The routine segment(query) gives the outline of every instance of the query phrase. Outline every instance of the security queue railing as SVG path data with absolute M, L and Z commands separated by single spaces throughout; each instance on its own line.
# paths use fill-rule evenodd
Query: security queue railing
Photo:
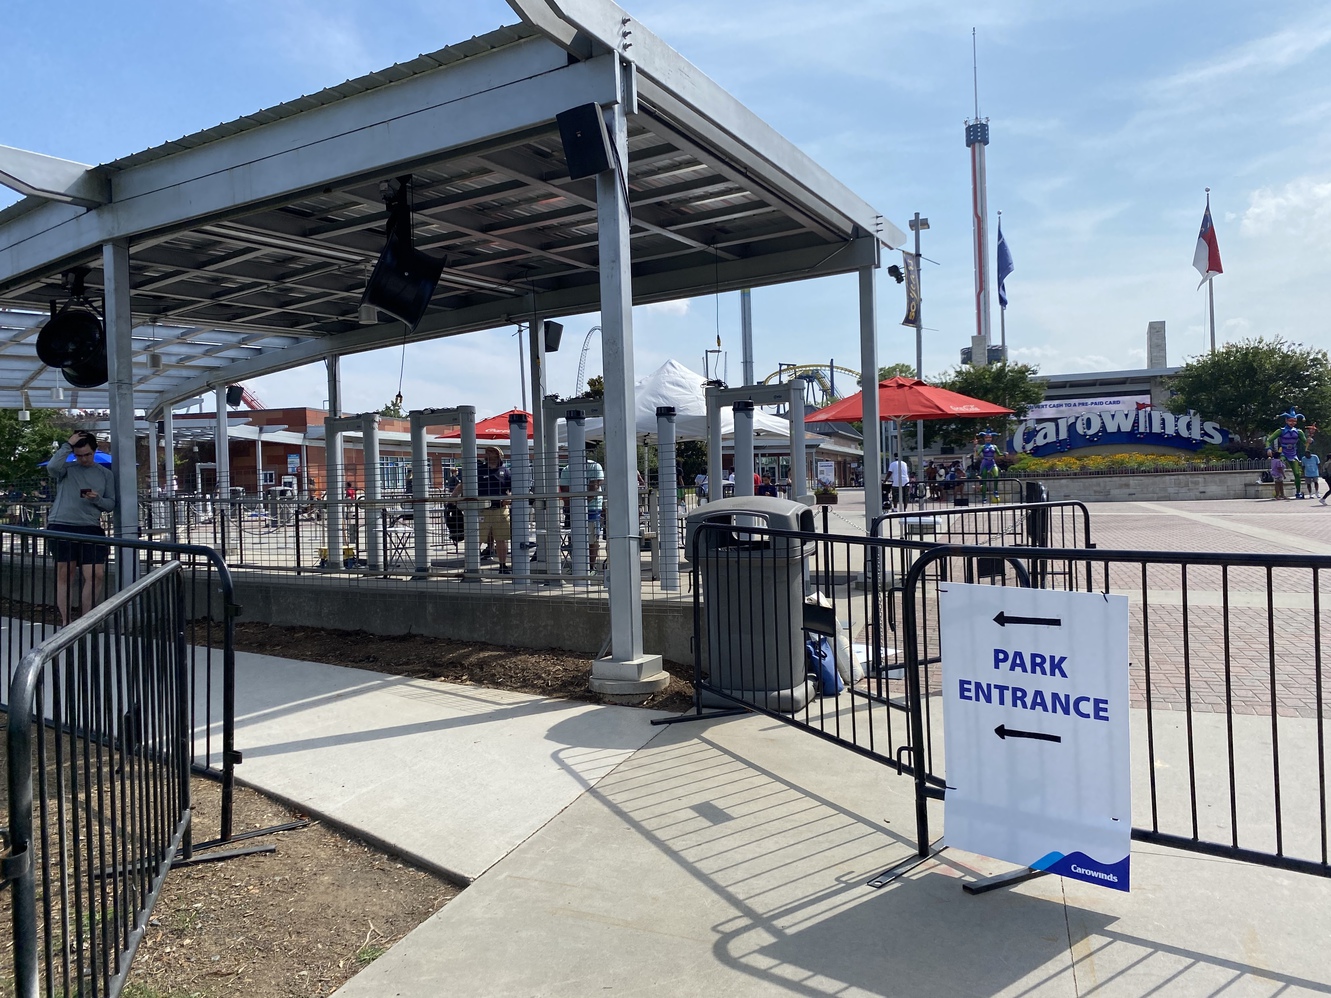
M 14 994 L 27 998 L 43 995 L 119 995 L 165 878 L 176 858 L 191 853 L 190 767 L 192 747 L 185 568 L 174 560 L 159 566 L 26 652 L 9 673 L 6 741 L 8 850 L 2 866 L 12 894 Z
M 236 669 L 234 639 L 235 619 L 239 612 L 231 570 L 219 552 L 205 546 L 81 535 L 6 526 L 0 528 L 0 655 L 0 707 L 8 707 L 15 670 L 28 652 L 56 634 L 62 623 L 75 622 L 144 573 L 169 561 L 182 565 L 191 732 L 190 761 L 195 771 L 220 781 L 222 790 L 218 841 L 233 839 L 234 770 L 242 758 L 235 745 Z M 57 554 L 82 562 L 62 571 L 54 558 Z

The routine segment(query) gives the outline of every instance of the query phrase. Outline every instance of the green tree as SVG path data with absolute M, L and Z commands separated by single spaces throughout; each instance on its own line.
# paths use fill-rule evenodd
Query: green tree
M 17 488 L 27 491 L 37 487 L 45 472 L 37 465 L 49 458 L 55 445 L 68 438 L 73 426 L 63 410 L 41 409 L 29 410 L 28 421 L 20 421 L 17 410 L 2 409 L 0 413 L 0 482 L 9 488 Z
M 1022 419 L 1030 407 L 1043 401 L 1045 384 L 1035 379 L 1039 368 L 1025 364 L 993 364 L 982 367 L 960 365 L 932 383 L 945 389 L 1013 409 L 1015 416 L 999 421 L 972 419 L 942 420 L 925 422 L 928 441 L 941 439 L 944 444 L 963 447 L 970 446 L 978 432 L 990 426 L 1001 432 L 1005 422 Z
M 915 378 L 915 368 L 913 364 L 903 362 L 899 362 L 886 366 L 881 366 L 878 370 L 878 383 L 895 377 Z M 856 381 L 859 386 L 863 388 L 863 376 Z
M 1169 383 L 1174 394 L 1169 403 L 1170 411 L 1181 414 L 1191 409 L 1221 423 L 1243 446 L 1259 446 L 1266 435 L 1283 425 L 1278 415 L 1294 405 L 1312 424 L 1331 417 L 1331 365 L 1326 351 L 1290 343 L 1279 337 L 1269 341 L 1261 337 L 1224 345 L 1214 353 L 1195 358 L 1181 368 Z
M 378 411 L 381 416 L 397 418 L 407 418 L 407 413 L 403 406 L 402 395 L 397 395 L 394 399 L 390 401 Z
M 586 390 L 583 397 L 592 398 L 604 398 L 605 392 L 604 376 L 598 375 L 587 379 Z

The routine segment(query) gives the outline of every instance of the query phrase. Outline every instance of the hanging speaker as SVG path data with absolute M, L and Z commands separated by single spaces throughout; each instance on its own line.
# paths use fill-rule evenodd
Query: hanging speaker
M 562 324 L 552 320 L 546 320 L 543 325 L 544 337 L 544 347 L 547 352 L 556 352 L 559 348 L 562 337 L 563 328 Z
M 386 244 L 367 284 L 362 300 L 362 307 L 369 305 L 405 323 L 409 330 L 414 330 L 422 319 L 433 295 L 443 268 L 443 263 L 410 245 L 410 218 L 404 216 L 391 225 Z
M 104 351 L 104 328 L 98 316 L 89 309 L 71 303 L 67 304 L 43 326 L 37 337 L 36 348 L 38 356 L 46 366 L 57 367 L 81 363 L 91 358 L 99 348 Z
M 241 405 L 243 400 L 244 388 L 239 385 L 231 385 L 226 388 L 225 399 L 227 405 L 233 407 Z
M 579 179 L 605 172 L 611 168 L 611 150 L 609 138 L 600 107 L 595 103 L 587 103 L 556 114 L 565 157 L 571 179 Z

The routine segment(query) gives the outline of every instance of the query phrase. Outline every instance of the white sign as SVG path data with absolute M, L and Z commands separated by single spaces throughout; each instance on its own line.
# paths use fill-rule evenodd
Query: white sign
M 830 485 L 835 484 L 835 468 L 833 462 L 819 460 L 817 463 L 817 481 Z
M 945 837 L 949 846 L 1123 891 L 1129 890 L 1131 813 L 1128 672 L 1128 600 L 1122 596 L 947 583 L 940 586 L 940 626 L 946 766 Z
M 1076 416 L 1086 412 L 1109 410 L 1119 410 L 1136 411 L 1141 407 L 1150 408 L 1151 398 L 1149 393 L 1099 398 L 1058 399 L 1047 399 L 1029 408 L 1026 414 L 1026 419 L 1043 419 L 1067 416 Z
M 300 456 L 297 454 L 287 454 L 287 470 L 288 474 L 294 474 L 299 470 L 300 464 Z

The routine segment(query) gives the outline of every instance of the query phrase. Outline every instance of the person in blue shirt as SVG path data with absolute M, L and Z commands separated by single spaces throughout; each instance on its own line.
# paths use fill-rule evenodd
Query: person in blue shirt
M 1306 486 L 1310 498 L 1317 498 L 1319 489 L 1318 482 L 1320 475 L 1320 458 L 1314 453 L 1310 451 L 1301 459 Z M 1329 483 L 1327 493 L 1331 493 L 1331 485 Z M 1325 493 L 1320 503 L 1325 504 Z
M 91 537 L 105 537 L 101 524 L 102 514 L 114 511 L 116 504 L 115 478 L 107 466 L 96 463 L 97 438 L 87 431 L 76 431 L 54 454 L 47 465 L 47 473 L 56 485 L 56 495 L 48 522 L 49 529 L 66 533 L 86 534 Z M 71 577 L 77 569 L 81 577 L 80 611 L 86 615 L 99 601 L 104 587 L 104 578 L 109 546 L 102 544 L 53 539 L 50 543 L 50 551 L 56 566 L 56 601 L 62 626 L 70 623 L 70 594 L 76 583 Z M 75 459 L 72 463 L 67 460 L 72 452 Z
M 504 465 L 502 452 L 496 446 L 487 446 L 484 450 L 484 459 L 478 462 L 477 481 L 477 496 L 486 502 L 480 510 L 480 541 L 489 543 L 498 559 L 500 574 L 510 574 L 511 570 L 507 563 L 510 522 L 507 496 L 511 495 L 512 488 L 511 477 L 508 467 Z M 456 497 L 462 494 L 463 486 L 460 481 L 453 492 Z

